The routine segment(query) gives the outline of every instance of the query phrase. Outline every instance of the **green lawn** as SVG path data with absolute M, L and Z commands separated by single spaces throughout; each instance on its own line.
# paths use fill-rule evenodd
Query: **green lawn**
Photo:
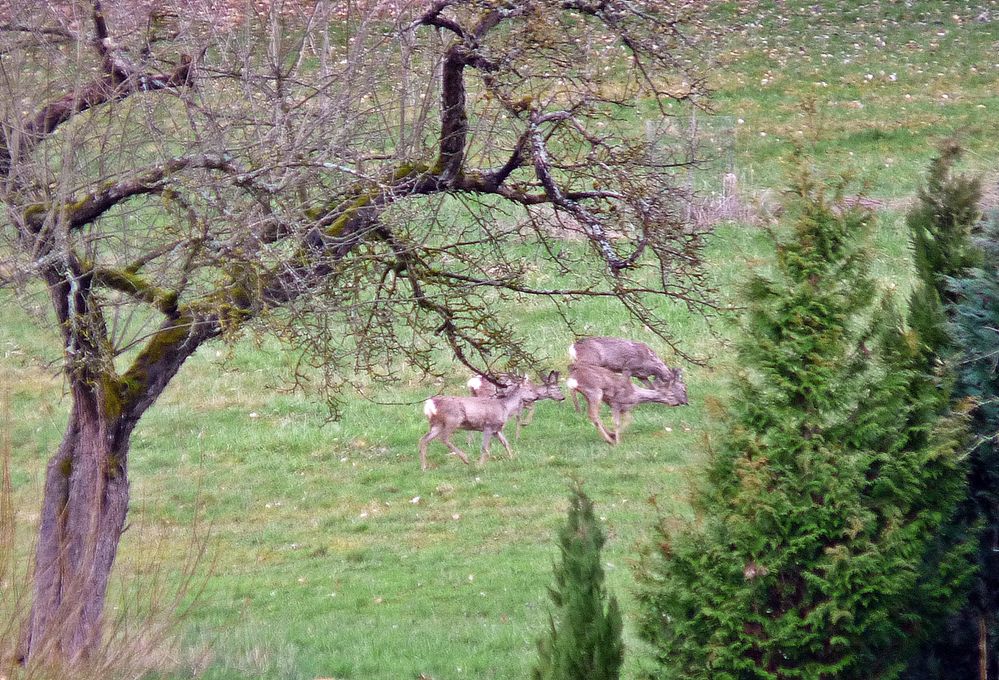
M 611 449 L 570 402 L 543 402 L 508 460 L 497 442 L 488 465 L 465 467 L 436 441 L 429 451 L 436 469 L 420 473 L 416 442 L 427 429 L 420 402 L 431 393 L 462 393 L 467 374 L 457 366 L 446 383 L 424 384 L 408 373 L 393 387 L 373 385 L 347 398 L 341 421 L 329 423 L 319 394 L 287 391 L 296 357 L 273 340 L 209 347 L 191 359 L 136 430 L 130 459 L 133 505 L 119 557 L 111 611 L 137 613 L 164 606 L 185 572 L 185 560 L 196 539 L 209 538 L 193 582 L 200 592 L 179 627 L 182 649 L 168 659 L 168 677 L 243 678 L 525 678 L 535 657 L 534 641 L 546 625 L 555 529 L 563 520 L 570 476 L 582 477 L 608 532 L 605 558 L 610 588 L 621 598 L 626 618 L 633 609 L 631 563 L 655 516 L 650 496 L 667 512 L 684 513 L 686 481 L 696 470 L 731 354 L 723 342 L 732 327 L 716 321 L 713 334 L 701 317 L 680 308 L 665 308 L 686 351 L 707 360 L 706 366 L 686 366 L 691 406 L 671 409 L 655 405 L 640 406 L 620 446 Z M 786 157 L 796 139 L 810 141 L 821 168 L 853 171 L 882 205 L 876 239 L 879 275 L 889 284 L 906 285 L 907 252 L 901 215 L 940 139 L 957 133 L 968 148 L 967 168 L 991 173 L 997 153 L 999 9 L 995 2 L 788 2 L 719 2 L 707 20 L 730 28 L 715 46 L 714 109 L 733 126 L 735 170 L 747 200 L 784 184 Z M 43 293 L 24 294 L 19 305 L 4 293 L 0 341 L 0 395 L 11 407 L 0 423 L 10 434 L 15 508 L 24 540 L 20 564 L 26 565 L 46 460 L 61 438 L 68 403 L 59 374 L 59 343 L 31 320 L 48 313 Z M 729 223 L 711 237 L 712 275 L 726 298 L 751 264 L 766 262 L 765 241 L 758 226 Z M 549 368 L 565 370 L 570 335 L 541 301 L 511 309 Z M 571 310 L 581 327 L 595 334 L 643 335 L 618 309 L 596 300 Z M 625 677 L 635 677 L 644 660 L 640 643 L 627 627 Z M 982 10 L 990 10 L 997 22 L 976 21 Z

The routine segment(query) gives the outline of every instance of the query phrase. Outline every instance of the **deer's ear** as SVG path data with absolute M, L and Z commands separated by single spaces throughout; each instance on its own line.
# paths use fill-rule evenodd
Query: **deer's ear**
M 559 371 L 550 371 L 548 378 L 548 383 L 558 383 L 560 375 Z

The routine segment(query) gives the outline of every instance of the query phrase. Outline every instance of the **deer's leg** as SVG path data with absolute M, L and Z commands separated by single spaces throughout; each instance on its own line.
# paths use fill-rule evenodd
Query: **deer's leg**
M 451 434 L 453 434 L 453 430 L 450 430 L 443 433 L 441 437 L 442 442 L 447 446 L 449 450 L 460 458 L 462 462 L 468 465 L 470 461 L 467 455 L 463 451 L 453 444 L 451 443 L 450 438 Z
M 487 429 L 483 431 L 483 435 L 481 451 L 481 455 L 478 462 L 480 466 L 485 463 L 487 459 L 493 433 L 491 430 Z
M 612 445 L 616 443 L 615 439 L 609 434 L 600 418 L 599 413 L 601 402 L 601 398 L 597 395 L 589 395 L 585 393 L 583 395 L 588 404 L 588 415 L 591 421 L 597 428 L 601 435 L 608 443 Z
M 516 422 L 515 441 L 519 441 L 519 438 L 522 427 L 530 425 L 533 420 L 534 410 L 536 402 L 531 402 L 524 407 L 517 415 Z
M 615 428 L 614 435 L 615 443 L 620 443 L 620 435 L 622 428 L 622 410 L 618 407 L 612 407 L 612 416 Z
M 622 409 L 622 431 L 630 425 L 633 419 L 632 413 L 630 409 Z
M 500 441 L 506 450 L 510 459 L 514 459 L 514 455 L 508 441 L 501 431 L 496 431 L 496 436 Z
M 577 395 L 577 390 L 572 390 L 570 393 L 574 409 L 577 413 L 581 412 L 581 408 L 578 402 Z
M 438 436 L 442 429 L 440 426 L 433 425 L 428 433 L 421 438 L 419 445 L 419 450 L 421 467 L 422 471 L 428 469 L 427 454 L 427 448 L 430 442 Z

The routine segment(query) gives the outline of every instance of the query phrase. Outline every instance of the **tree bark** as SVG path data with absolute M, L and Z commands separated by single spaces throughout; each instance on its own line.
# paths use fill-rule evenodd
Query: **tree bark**
M 125 522 L 129 498 L 127 459 L 130 434 L 135 421 L 104 406 L 108 396 L 79 380 L 72 386 L 72 408 L 62 443 L 48 463 L 36 553 L 34 600 L 28 624 L 24 629 L 21 654 L 24 661 L 51 656 L 72 664 L 84 659 L 101 639 L 101 618 L 109 577 Z
M 48 464 L 36 551 L 34 599 L 30 616 L 22 630 L 20 657 L 23 663 L 50 658 L 70 665 L 86 659 L 102 641 L 102 614 L 109 578 L 125 523 L 129 502 L 128 459 L 131 434 L 143 414 L 153 404 L 180 368 L 200 345 L 221 333 L 222 325 L 216 316 L 197 317 L 190 312 L 177 310 L 164 320 L 120 379 L 106 357 L 100 358 L 102 343 L 89 343 L 90 337 L 108 335 L 89 291 L 90 276 L 78 276 L 76 289 L 52 274 L 50 281 L 56 311 L 65 329 L 73 325 L 71 320 L 90 319 L 89 333 L 66 333 L 68 369 L 72 406 L 63 440 Z
M 978 622 L 979 632 L 979 680 L 988 680 L 988 644 L 987 625 L 985 616 L 980 613 Z

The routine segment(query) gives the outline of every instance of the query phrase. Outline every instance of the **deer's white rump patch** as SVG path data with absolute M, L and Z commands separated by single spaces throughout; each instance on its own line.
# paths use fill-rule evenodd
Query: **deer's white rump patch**
M 432 398 L 425 401 L 423 410 L 426 417 L 431 417 L 437 413 L 437 407 Z

